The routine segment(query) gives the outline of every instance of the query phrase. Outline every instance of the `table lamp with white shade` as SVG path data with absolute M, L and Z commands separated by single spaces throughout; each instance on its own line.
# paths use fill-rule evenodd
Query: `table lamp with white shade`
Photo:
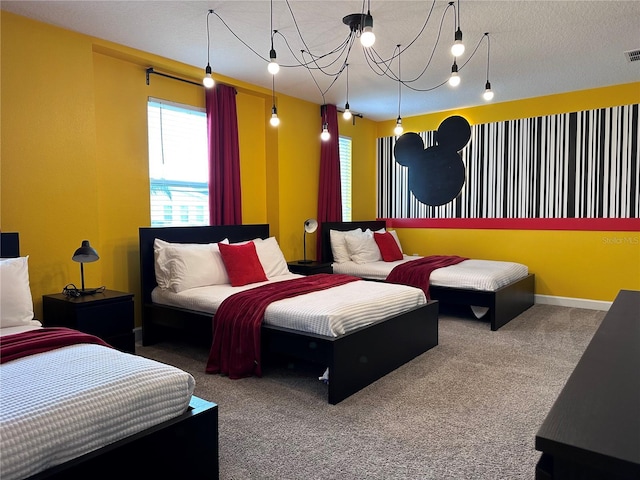
M 303 246 L 304 254 L 304 259 L 299 261 L 299 263 L 304 264 L 309 264 L 313 262 L 313 260 L 307 260 L 306 255 L 306 235 L 312 233 L 313 233 L 317 230 L 318 224 L 317 220 L 310 218 L 305 221 L 304 224 Z

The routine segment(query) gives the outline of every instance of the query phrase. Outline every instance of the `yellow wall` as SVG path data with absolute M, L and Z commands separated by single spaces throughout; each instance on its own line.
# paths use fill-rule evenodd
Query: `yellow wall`
M 146 107 L 148 96 L 199 106 L 204 104 L 203 88 L 153 75 L 146 86 L 145 70 L 148 65 L 188 78 L 199 79 L 202 70 L 1 11 L 0 229 L 20 232 L 22 254 L 29 254 L 31 285 L 37 317 L 42 317 L 42 294 L 59 292 L 66 283 L 80 283 L 79 266 L 70 257 L 83 239 L 89 239 L 102 259 L 85 267 L 86 285 L 131 292 L 136 295 L 136 322 L 140 325 L 138 227 L 149 225 L 149 198 Z M 281 124 L 276 130 L 268 124 L 271 107 L 271 91 L 216 75 L 216 80 L 237 86 L 244 223 L 269 223 L 288 260 L 302 258 L 303 221 L 317 214 L 321 119 L 319 105 L 278 94 L 277 103 Z M 478 257 L 523 260 L 538 275 L 537 293 L 611 301 L 619 288 L 640 289 L 638 246 L 606 239 L 638 239 L 638 233 L 550 232 L 403 229 L 399 232 L 408 251 L 424 253 L 443 251 Z M 614 104 L 638 102 L 638 85 L 632 85 L 455 111 L 477 123 L 591 108 L 603 102 Z M 387 135 L 394 123 L 356 118 L 355 125 L 340 119 L 340 134 L 353 138 L 353 217 L 356 221 L 376 217 L 376 137 Z M 454 111 L 403 119 L 406 130 L 429 130 Z M 308 237 L 307 256 L 315 259 L 315 234 Z
M 478 258 L 515 261 L 526 264 L 536 276 L 536 294 L 606 301 L 612 301 L 620 289 L 640 290 L 640 232 L 549 231 L 535 230 L 403 229 L 397 232 L 407 252 L 425 254 L 453 254 Z M 436 130 L 443 120 L 452 115 L 462 115 L 471 125 L 630 104 L 640 103 L 640 82 L 635 83 L 501 103 L 493 103 L 485 106 L 459 109 L 403 119 L 405 131 L 421 131 Z M 389 136 L 396 122 L 379 122 L 377 134 L 380 138 Z M 369 168 L 375 172 L 375 165 Z
M 135 293 L 140 298 L 138 228 L 150 225 L 146 107 L 149 96 L 204 107 L 204 91 L 201 87 L 153 75 L 147 86 L 145 69 L 152 64 L 155 69 L 194 79 L 201 77 L 201 70 L 163 58 L 2 12 L 1 170 L 0 225 L 3 231 L 20 231 L 22 254 L 29 255 L 31 286 L 37 316 L 42 318 L 41 295 L 60 291 L 68 283 L 80 284 L 79 266 L 70 257 L 83 239 L 89 239 L 100 255 L 100 261 L 85 266 L 85 284 Z M 316 216 L 317 180 L 319 165 L 319 106 L 278 94 L 280 127 L 274 130 L 268 123 L 271 107 L 271 91 L 216 75 L 216 79 L 237 87 L 243 218 L 243 223 L 269 223 L 288 260 L 302 257 L 302 226 L 305 219 Z M 40 83 L 33 82 L 35 65 L 45 73 Z M 141 306 L 136 301 L 136 317 L 139 325 Z M 308 244 L 309 255 L 315 245 Z
M 376 176 L 376 144 L 375 140 L 377 128 L 377 123 L 366 119 L 355 118 L 355 125 L 352 120 L 346 121 L 339 114 L 339 128 L 340 134 L 352 138 L 352 216 L 353 220 L 374 219 L 377 213 L 376 202 L 377 195 Z

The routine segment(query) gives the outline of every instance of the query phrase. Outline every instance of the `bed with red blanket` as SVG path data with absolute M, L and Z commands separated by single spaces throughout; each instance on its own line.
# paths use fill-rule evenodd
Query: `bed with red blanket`
M 0 313 L 0 474 L 3 480 L 76 479 L 98 477 L 110 478 L 127 477 L 218 478 L 218 405 L 193 396 L 194 378 L 186 372 L 159 362 L 116 350 L 97 337 L 67 328 L 44 328 L 34 317 L 28 277 L 28 256 L 20 257 L 18 233 L 1 233 L 0 281 L 2 285 Z
M 535 275 L 529 272 L 525 265 L 508 262 L 469 259 L 453 256 L 413 257 L 401 254 L 402 260 L 394 261 L 367 261 L 374 257 L 367 258 L 366 254 L 360 254 L 359 263 L 348 261 L 337 262 L 332 249 L 332 238 L 337 239 L 336 232 L 353 232 L 359 230 L 368 230 L 372 232 L 381 232 L 386 230 L 386 222 L 377 220 L 354 222 L 324 222 L 320 227 L 322 254 L 322 261 L 333 264 L 334 272 L 356 275 L 366 279 L 419 285 L 428 293 L 430 298 L 437 300 L 443 305 L 470 305 L 477 317 L 488 320 L 492 331 L 497 330 L 534 304 Z M 414 269 L 405 264 L 414 264 L 426 261 L 430 266 Z M 402 272 L 403 268 L 411 269 L 411 272 Z
M 157 239 L 171 244 L 204 245 L 226 241 L 234 243 L 258 239 L 269 239 L 269 226 L 263 224 L 237 226 L 140 228 L 140 247 L 143 314 L 143 343 L 147 344 L 182 336 L 213 348 L 214 331 L 218 326 L 218 311 L 231 294 L 238 295 L 238 289 L 248 290 L 240 310 L 258 309 L 257 321 L 248 323 L 235 332 L 222 332 L 217 344 L 218 349 L 229 349 L 232 342 L 244 346 L 251 346 L 253 353 L 248 362 L 249 367 L 233 376 L 260 375 L 260 363 L 274 356 L 286 356 L 319 365 L 321 374 L 326 368 L 330 372 L 327 390 L 329 403 L 336 404 L 400 366 L 438 344 L 437 302 L 427 302 L 423 294 L 416 289 L 398 285 L 392 286 L 352 279 L 344 285 L 327 287 L 320 291 L 306 292 L 284 299 L 265 298 L 265 306 L 256 296 L 257 289 L 272 282 L 284 283 L 291 280 L 292 289 L 298 292 L 307 288 L 304 277 L 293 282 L 296 276 L 288 273 L 280 278 L 239 287 L 224 284 L 193 288 L 175 293 L 159 287 L 154 246 Z M 397 295 L 422 299 L 410 307 L 398 307 L 390 301 L 380 309 L 374 306 L 375 297 Z M 197 295 L 188 306 L 171 302 L 190 293 Z M 341 312 L 338 325 L 327 326 L 324 319 L 333 319 L 333 307 Z M 341 288 L 339 296 L 351 299 L 345 307 L 330 297 Z M 221 370 L 215 359 L 210 362 L 211 372 Z M 247 359 L 230 359 L 234 366 Z M 323 276 L 313 276 L 318 283 Z M 246 335 L 247 329 L 251 331 L 251 338 Z

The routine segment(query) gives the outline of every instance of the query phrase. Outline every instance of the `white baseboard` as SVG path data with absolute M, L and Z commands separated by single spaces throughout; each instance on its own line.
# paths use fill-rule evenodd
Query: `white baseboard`
M 566 297 L 552 296 L 535 294 L 535 304 L 543 304 L 586 309 L 608 311 L 612 303 L 612 302 Z
M 140 343 L 142 342 L 142 331 L 141 327 L 135 327 L 134 330 L 135 342 Z

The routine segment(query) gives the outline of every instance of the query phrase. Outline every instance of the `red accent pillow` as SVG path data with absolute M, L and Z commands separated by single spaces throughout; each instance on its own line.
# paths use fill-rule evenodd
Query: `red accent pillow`
M 380 251 L 382 258 L 385 262 L 389 262 L 403 259 L 403 255 L 394 237 L 388 232 L 382 233 L 378 233 L 374 232 L 374 239 Z
M 218 243 L 220 253 L 232 286 L 240 286 L 267 280 L 265 273 L 256 251 L 255 245 L 252 241 L 245 244 L 228 244 Z

